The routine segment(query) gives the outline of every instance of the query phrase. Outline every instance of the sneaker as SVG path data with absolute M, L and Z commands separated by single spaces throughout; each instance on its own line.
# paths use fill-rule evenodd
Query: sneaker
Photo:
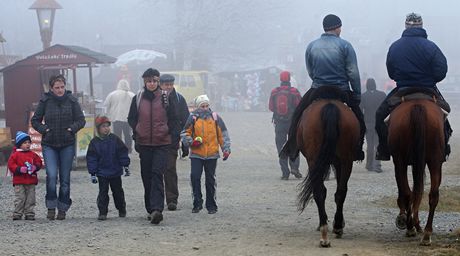
M 192 209 L 192 213 L 198 213 L 204 208 L 201 206 L 197 207 L 195 207 Z
M 107 219 L 107 215 L 99 214 L 98 219 L 99 220 L 103 221 Z
M 151 219 L 152 217 L 151 223 L 156 225 L 160 223 L 163 219 L 163 216 L 161 212 L 159 211 L 153 211 L 152 215 Z
M 119 217 L 123 217 L 122 218 L 126 217 L 127 214 L 126 210 L 119 210 Z
M 48 209 L 47 214 L 47 219 L 50 220 L 55 220 L 56 212 L 56 210 L 54 209 Z
M 169 211 L 175 211 L 177 208 L 177 204 L 172 202 L 168 204 L 167 207 Z
M 64 211 L 59 210 L 56 218 L 58 220 L 64 220 L 66 217 L 66 212 Z
M 291 174 L 295 176 L 295 178 L 300 179 L 302 178 L 302 175 L 298 169 L 292 169 L 291 172 Z
M 31 215 L 27 215 L 29 216 L 25 216 L 25 220 L 35 220 L 35 216 Z
M 217 213 L 217 209 L 213 209 L 215 210 L 208 210 L 208 214 L 213 214 Z
M 13 215 L 13 220 L 21 220 L 22 218 L 22 216 L 20 215 Z

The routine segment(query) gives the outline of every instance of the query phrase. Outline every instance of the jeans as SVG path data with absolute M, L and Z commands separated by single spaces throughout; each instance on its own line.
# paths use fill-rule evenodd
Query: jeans
M 66 212 L 70 207 L 72 203 L 70 196 L 70 174 L 75 153 L 75 145 L 73 144 L 68 146 L 57 148 L 47 146 L 43 146 L 43 155 L 46 166 L 46 175 L 47 173 L 46 182 L 46 207 L 49 209 L 59 208 L 57 210 Z M 59 197 L 57 194 L 57 183 L 59 177 Z
M 278 154 L 279 154 L 283 146 L 287 140 L 290 125 L 290 121 L 286 121 L 284 122 L 278 121 L 275 125 L 275 141 L 277 149 Z M 299 157 L 298 157 L 294 160 L 289 159 L 287 158 L 279 157 L 279 164 L 281 168 L 282 176 L 285 177 L 289 177 L 290 173 L 289 165 L 293 170 L 299 170 Z
M 206 209 L 209 211 L 213 210 L 217 210 L 216 195 L 216 186 L 217 188 L 215 172 L 216 174 L 217 159 L 211 159 L 205 160 L 197 158 L 191 158 L 191 180 L 193 200 L 193 208 L 201 207 L 203 202 L 202 198 L 201 185 L 201 177 L 204 168 L 205 176 L 206 202 Z

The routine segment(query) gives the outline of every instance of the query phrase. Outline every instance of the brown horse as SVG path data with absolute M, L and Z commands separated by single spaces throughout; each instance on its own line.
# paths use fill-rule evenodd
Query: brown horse
M 415 236 L 416 232 L 423 232 L 420 226 L 419 213 L 419 209 L 424 189 L 424 177 L 425 165 L 427 165 L 430 173 L 431 186 L 429 196 L 429 213 L 428 218 L 421 241 L 422 245 L 431 245 L 432 225 L 434 214 L 439 198 L 439 188 L 441 180 L 442 166 L 444 159 L 444 115 L 441 109 L 436 103 L 431 100 L 423 99 L 416 99 L 401 103 L 390 115 L 389 124 L 389 145 L 395 168 L 395 175 L 398 188 L 398 196 L 397 203 L 400 209 L 400 213 L 396 219 L 396 226 L 401 229 L 406 229 L 406 236 Z M 412 164 L 413 188 L 412 192 L 408 182 L 407 166 Z
M 322 99 L 314 102 L 304 111 L 299 122 L 297 132 L 297 140 L 300 150 L 306 159 L 309 167 L 309 172 L 307 176 L 301 184 L 299 184 L 301 191 L 299 195 L 299 210 L 303 211 L 313 195 L 315 201 L 318 208 L 319 218 L 319 227 L 321 234 L 320 245 L 323 247 L 330 247 L 330 242 L 328 236 L 328 219 L 325 208 L 325 202 L 327 191 L 324 182 L 330 171 L 330 166 L 333 165 L 336 171 L 337 189 L 335 195 L 335 200 L 337 207 L 333 224 L 333 231 L 339 239 L 342 236 L 345 223 L 343 215 L 343 206 L 347 192 L 347 184 L 351 174 L 355 150 L 359 143 L 359 123 L 355 115 L 350 108 L 340 101 L 327 99 Z

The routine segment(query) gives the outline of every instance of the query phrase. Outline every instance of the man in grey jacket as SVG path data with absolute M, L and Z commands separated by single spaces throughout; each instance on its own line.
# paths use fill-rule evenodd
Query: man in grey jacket
M 324 86 L 334 86 L 339 88 L 348 95 L 348 99 L 344 99 L 348 105 L 355 114 L 360 124 L 360 146 L 356 149 L 355 160 L 364 160 L 364 154 L 362 147 L 364 141 L 365 127 L 363 115 L 359 106 L 361 98 L 361 87 L 360 78 L 355 51 L 349 42 L 340 38 L 342 23 L 339 17 L 330 13 L 323 20 L 323 28 L 325 32 L 320 38 L 310 43 L 307 48 L 305 55 L 306 67 L 309 75 L 312 80 L 312 86 L 303 97 L 300 103 L 294 112 L 290 128 L 288 141 L 285 145 L 281 154 L 286 155 L 293 159 L 300 154 L 296 140 L 297 125 L 303 112 L 314 100 L 312 96 L 317 88 Z

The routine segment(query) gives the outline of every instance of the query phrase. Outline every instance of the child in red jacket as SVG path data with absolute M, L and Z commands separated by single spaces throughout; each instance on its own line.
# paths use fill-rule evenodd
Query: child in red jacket
M 35 187 L 38 182 L 37 173 L 42 166 L 42 160 L 35 152 L 30 151 L 31 143 L 31 139 L 29 135 L 23 132 L 19 131 L 16 135 L 14 152 L 11 155 L 8 161 L 8 169 L 13 175 L 13 184 L 15 192 L 15 198 L 14 202 L 15 208 L 13 215 L 13 220 L 21 220 L 24 213 L 25 217 L 25 220 L 35 220 L 35 216 L 34 207 L 36 202 L 35 195 Z

